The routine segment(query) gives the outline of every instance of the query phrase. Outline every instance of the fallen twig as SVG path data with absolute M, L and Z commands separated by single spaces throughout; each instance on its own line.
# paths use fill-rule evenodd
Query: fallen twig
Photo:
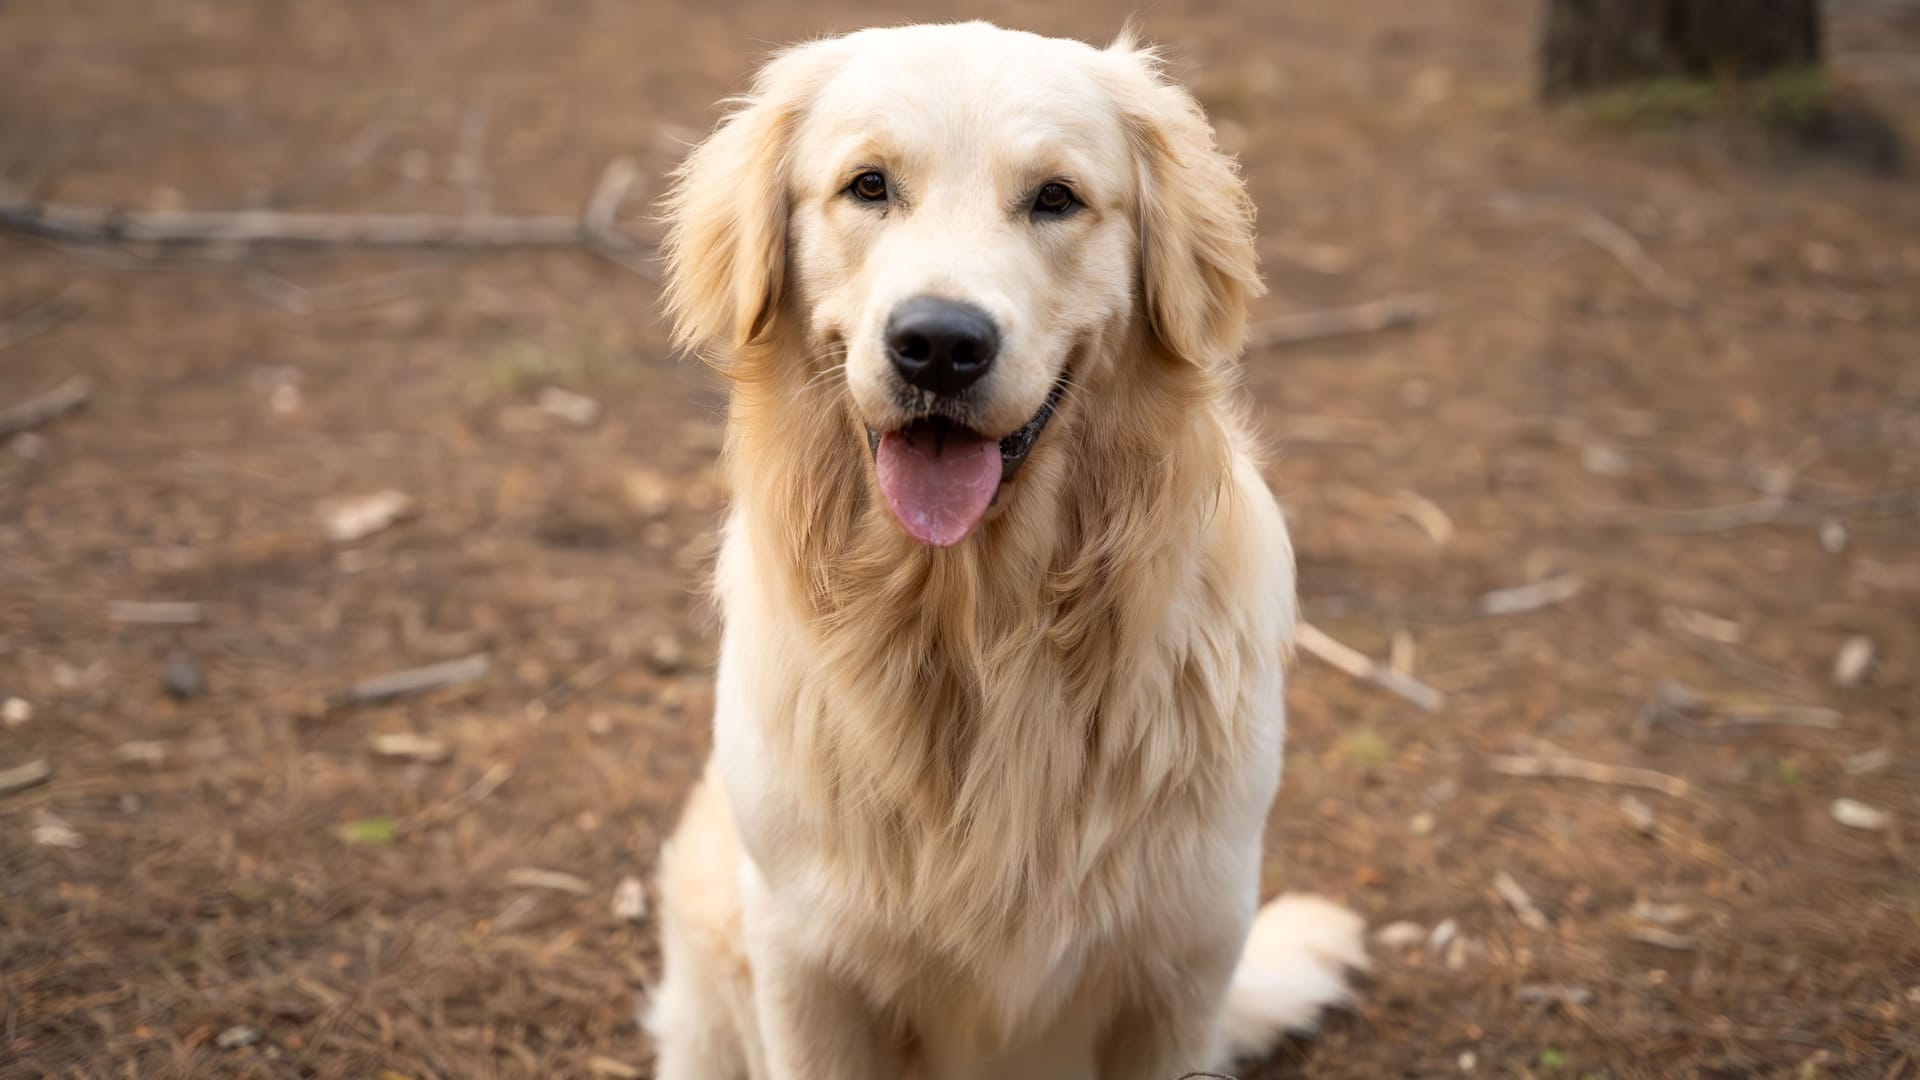
M 1550 927 L 1549 921 L 1527 892 L 1511 874 L 1503 870 L 1496 873 L 1492 880 L 1492 887 L 1508 905 L 1522 925 L 1532 930 L 1543 931 Z
M 1441 692 L 1409 675 L 1377 662 L 1349 646 L 1334 639 L 1308 622 L 1300 622 L 1297 631 L 1297 644 L 1300 649 L 1354 678 L 1374 685 L 1397 695 L 1428 712 L 1438 712 L 1445 702 Z
M 44 394 L 0 411 L 0 439 L 31 429 L 83 406 L 90 397 L 90 387 L 84 376 L 72 376 Z
M 1446 546 L 1455 534 L 1455 527 L 1452 521 L 1440 507 L 1430 499 L 1416 492 L 1403 490 L 1395 498 L 1395 509 L 1402 515 L 1417 525 L 1436 546 Z
M 1672 951 L 1691 951 L 1697 947 L 1697 937 L 1652 927 L 1636 927 L 1628 933 L 1628 938 L 1634 942 Z
M 22 765 L 0 771 L 0 796 L 9 795 L 43 784 L 52 776 L 52 768 L 47 758 L 41 756 Z
M 490 669 L 487 654 L 481 653 L 457 659 L 394 672 L 368 679 L 330 695 L 329 703 L 336 706 L 365 705 L 483 678 Z
M 297 213 L 271 210 L 207 211 L 124 211 L 120 209 L 33 202 L 0 195 L 0 227 L 64 242 L 87 244 L 149 243 L 158 244 L 279 244 L 283 245 L 485 249 L 556 247 L 582 249 L 626 261 L 646 252 L 646 246 L 612 226 L 612 208 L 634 181 L 634 166 L 621 158 L 608 167 L 580 216 L 450 216 L 410 214 Z
M 589 883 L 576 875 L 563 872 L 530 867 L 520 867 L 509 871 L 505 876 L 507 883 L 514 886 L 567 892 L 582 896 L 591 895 L 593 889 Z
M 1561 574 L 1533 584 L 1500 589 L 1486 593 L 1476 601 L 1475 608 L 1478 614 L 1485 616 L 1499 616 L 1528 613 L 1567 601 L 1579 593 L 1584 586 L 1582 578 L 1569 574 Z
M 1692 792 L 1689 784 L 1676 777 L 1643 768 L 1610 765 L 1561 756 L 1493 755 L 1488 762 L 1493 771 L 1513 777 L 1571 779 L 1652 790 L 1675 797 L 1686 797 Z
M 112 601 L 109 607 L 109 618 L 115 623 L 142 625 L 193 625 L 202 621 L 203 613 L 199 603 L 188 601 Z
M 1764 727 L 1796 727 L 1823 730 L 1837 730 L 1843 718 L 1838 711 L 1823 707 L 1714 698 L 1704 696 L 1677 682 L 1663 681 L 1655 689 L 1654 696 L 1640 712 L 1635 730 L 1642 735 L 1655 726 L 1666 727 L 1684 736 L 1714 739 L 1726 739 L 1746 735 Z
M 409 832 L 444 823 L 464 813 L 497 791 L 512 775 L 512 769 L 503 764 L 496 763 L 489 766 L 480 778 L 460 794 L 429 807 L 405 821 L 398 831 Z
M 1567 231 L 1587 241 L 1611 256 L 1636 279 L 1642 287 L 1673 306 L 1684 309 L 1693 306 L 1696 292 L 1689 283 L 1675 276 L 1649 254 L 1643 244 L 1629 231 L 1589 206 L 1557 201 L 1508 196 L 1495 199 L 1493 205 L 1496 211 L 1509 216 L 1540 218 L 1559 218 L 1566 223 Z
M 1771 524 L 1779 521 L 1788 504 L 1785 496 L 1772 496 L 1756 501 L 1696 509 L 1669 509 L 1645 507 L 1617 507 L 1610 510 L 1623 524 L 1672 535 L 1700 535 L 1737 530 Z
M 1425 319 L 1432 313 L 1433 305 L 1427 298 L 1417 297 L 1391 297 L 1350 307 L 1278 316 L 1259 322 L 1249 329 L 1248 348 L 1271 348 L 1312 342 L 1337 337 L 1381 332 L 1410 326 Z
M 1627 230 L 1589 207 L 1583 207 L 1576 213 L 1572 227 L 1575 233 L 1614 257 L 1645 288 L 1677 308 L 1691 307 L 1695 292 L 1688 283 L 1676 277 L 1650 255 L 1640 241 Z

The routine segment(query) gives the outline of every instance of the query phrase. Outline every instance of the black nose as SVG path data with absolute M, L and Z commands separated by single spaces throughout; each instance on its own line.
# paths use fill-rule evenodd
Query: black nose
M 885 337 L 888 354 L 897 372 L 907 383 L 939 395 L 954 395 L 978 381 L 989 370 L 998 348 L 998 333 L 990 316 L 971 304 L 921 295 L 899 305 L 888 320 Z

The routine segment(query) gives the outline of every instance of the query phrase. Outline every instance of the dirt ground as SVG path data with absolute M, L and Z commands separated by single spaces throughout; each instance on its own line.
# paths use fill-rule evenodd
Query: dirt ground
M 1140 10 L 1244 160 L 1261 212 L 1269 317 L 1414 294 L 1433 306 L 1414 327 L 1249 354 L 1247 373 L 1297 540 L 1306 616 L 1371 656 L 1399 655 L 1446 699 L 1432 714 L 1308 659 L 1296 670 L 1287 781 L 1269 829 L 1272 886 L 1328 892 L 1391 931 L 1359 1008 L 1249 1077 L 1916 1077 L 1920 1059 L 1920 187 L 1746 135 L 1732 122 L 1678 131 L 1534 108 L 1528 0 L 1351 0 L 1329 4 L 1163 0 Z M 621 881 L 644 876 L 706 748 L 714 626 L 700 591 L 724 494 L 713 472 L 722 390 L 665 345 L 650 280 L 587 254 L 417 255 L 72 248 L 0 234 L 0 409 L 82 373 L 88 405 L 0 451 L 1 771 L 45 759 L 50 780 L 0 797 L 0 1077 L 644 1077 L 650 1052 L 630 1018 L 654 963 L 650 926 L 614 911 Z M 0 8 L 0 180 L 49 199 L 130 207 L 573 213 L 614 156 L 634 156 L 645 176 L 621 218 L 640 237 L 659 177 L 770 44 L 861 24 L 956 15 L 947 4 L 535 0 L 274 2 L 19 0 Z M 1832 2 L 1835 82 L 1909 134 L 1920 133 L 1920 14 L 1911 3 Z M 381 704 L 329 707 L 328 695 L 369 676 L 480 653 L 484 677 Z M 1126 14 L 1085 0 L 1038 6 L 987 0 L 965 14 L 1104 40 Z M 407 518 L 353 542 L 322 533 L 321 505 L 392 489 L 412 498 Z M 1508 776 L 1514 754 L 1652 771 L 1589 779 Z M 124 601 L 193 601 L 201 621 L 162 626 Z M 1536 611 L 1493 612 L 1486 593 L 1545 582 Z M 540 404 L 552 387 L 593 398 L 599 415 L 569 419 Z M 1535 908 L 1502 896 L 1507 874 Z

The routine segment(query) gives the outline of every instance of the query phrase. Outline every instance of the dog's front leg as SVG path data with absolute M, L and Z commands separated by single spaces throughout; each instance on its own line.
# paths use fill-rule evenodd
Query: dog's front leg
M 1204 945 L 1175 967 L 1170 977 L 1151 990 L 1151 999 L 1122 1012 L 1109 1026 L 1099 1052 L 1101 1080 L 1167 1080 L 1208 1068 L 1213 1055 L 1214 1029 L 1239 952 L 1238 935 Z
M 854 987 L 804 948 L 802 935 L 821 928 L 803 925 L 808 919 L 769 909 L 770 898 L 761 886 L 748 906 L 748 947 L 753 974 L 755 1010 L 769 1080 L 899 1080 L 904 1071 L 896 1041 L 889 1037 L 888 1027 Z
M 840 978 L 809 962 L 776 949 L 754 955 L 756 1007 L 770 1080 L 898 1080 L 903 1070 L 881 1024 L 854 990 Z

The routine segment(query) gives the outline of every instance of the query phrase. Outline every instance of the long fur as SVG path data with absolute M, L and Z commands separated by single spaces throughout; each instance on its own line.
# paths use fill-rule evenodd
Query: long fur
M 1132 150 L 1137 310 L 1104 330 L 1004 506 L 961 546 L 937 551 L 905 537 L 876 496 L 863 435 L 834 372 L 841 358 L 808 329 L 806 284 L 789 251 L 794 132 L 835 65 L 880 41 L 858 34 L 783 53 L 681 170 L 667 202 L 668 302 L 681 341 L 703 347 L 732 384 L 726 457 L 734 494 L 716 581 L 725 621 L 714 760 L 661 864 L 665 974 L 648 1021 L 661 1045 L 660 1077 L 1164 1077 L 1259 1051 L 1345 996 L 1344 969 L 1364 965 L 1357 920 L 1330 904 L 1288 900 L 1254 921 L 1262 823 L 1280 766 L 1282 669 L 1294 621 L 1291 547 L 1229 391 L 1249 298 L 1257 289 L 1247 195 L 1193 101 L 1127 40 L 1088 61 Z M 1249 926 L 1259 935 L 1236 976 Z

